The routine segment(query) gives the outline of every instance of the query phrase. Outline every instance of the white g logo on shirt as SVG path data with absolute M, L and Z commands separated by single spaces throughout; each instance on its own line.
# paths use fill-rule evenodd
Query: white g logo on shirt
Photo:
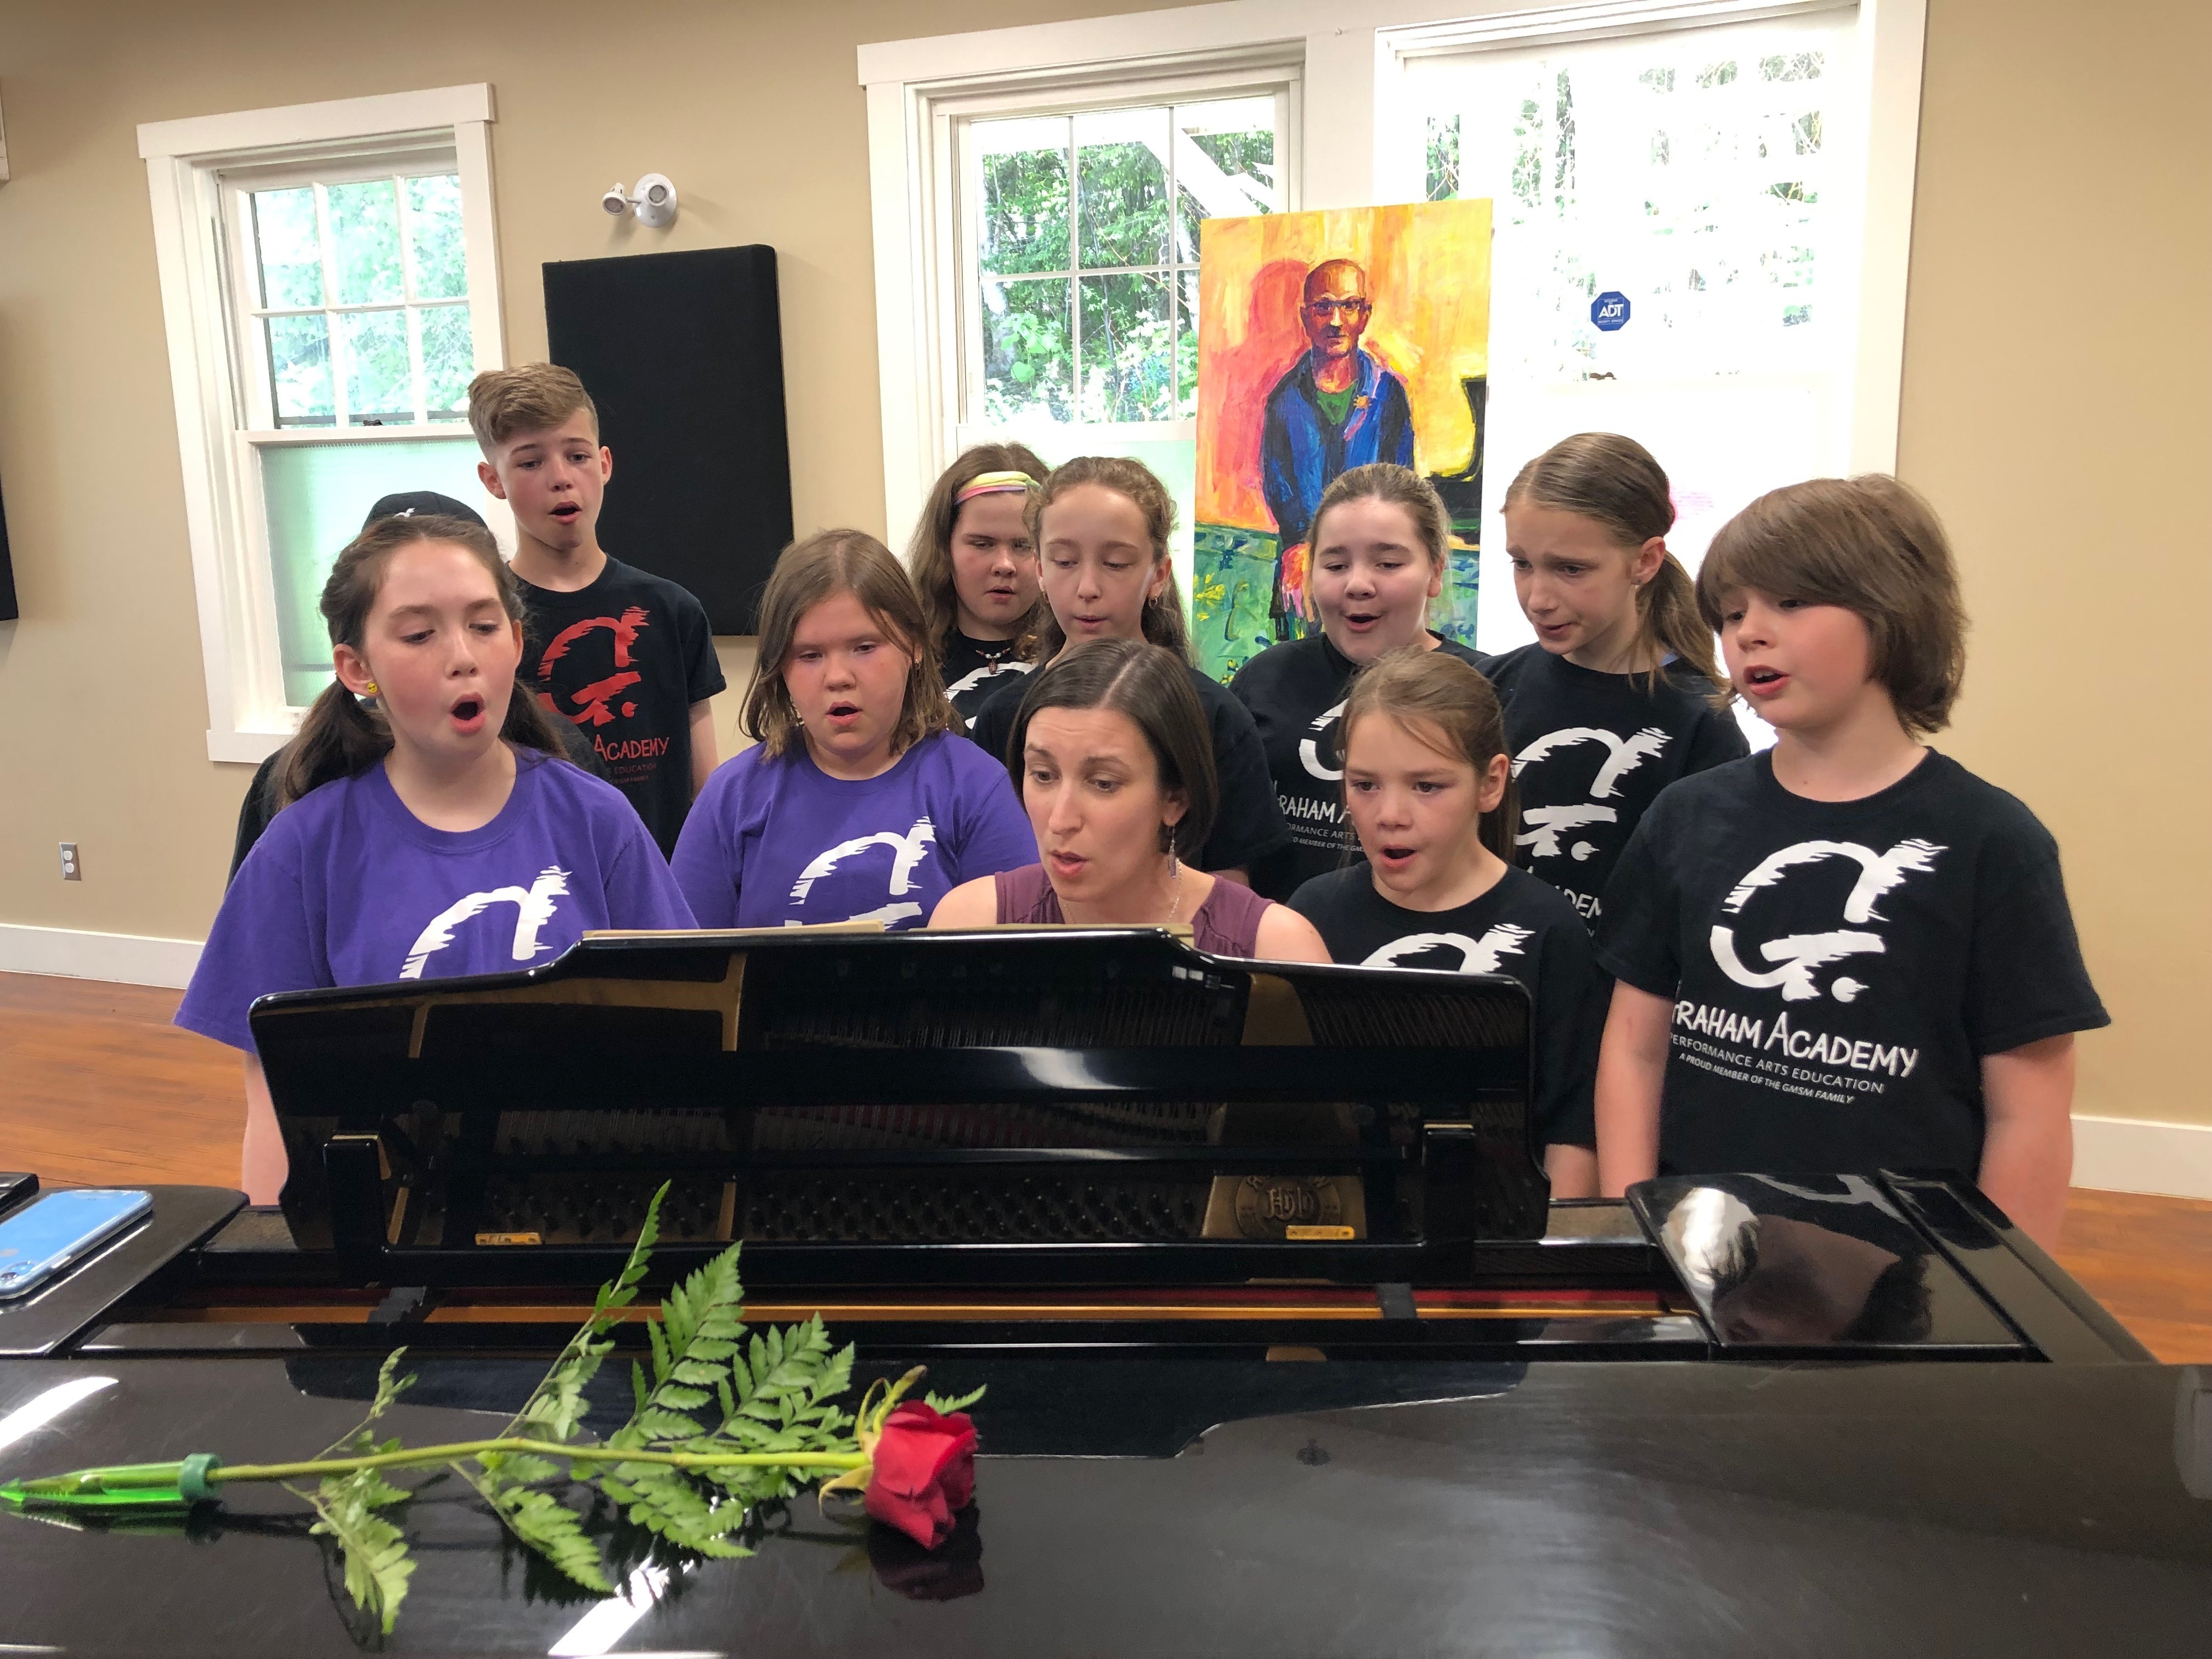
M 1327 730 L 1342 717 L 1346 703 L 1340 701 L 1311 721 L 1307 737 L 1300 741 L 1298 754 L 1302 765 L 1315 778 L 1329 782 L 1340 782 L 1343 775 L 1341 768 L 1329 769 L 1321 758 L 1320 744 Z

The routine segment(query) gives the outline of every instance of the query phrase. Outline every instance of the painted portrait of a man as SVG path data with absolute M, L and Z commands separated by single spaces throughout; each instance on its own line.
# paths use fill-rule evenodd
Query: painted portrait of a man
M 1304 637 L 1319 626 L 1309 592 L 1315 517 L 1326 491 L 1345 472 L 1375 463 L 1408 467 L 1436 484 L 1449 521 L 1445 574 L 1429 616 L 1436 629 L 1466 644 L 1474 637 L 1480 573 L 1480 482 L 1488 370 L 1491 204 L 1480 199 L 1209 218 L 1201 226 L 1190 601 L 1194 661 L 1225 683 L 1241 664 L 1277 642 Z
M 1313 266 L 1303 284 L 1299 319 L 1309 347 L 1278 380 L 1267 400 L 1262 434 L 1262 492 L 1284 550 L 1273 607 L 1277 620 L 1297 612 L 1304 585 L 1303 550 L 1315 512 L 1329 483 L 1347 469 L 1382 460 L 1411 467 L 1416 453 L 1411 407 L 1403 380 L 1359 344 L 1373 314 L 1365 272 L 1352 260 L 1334 258 Z

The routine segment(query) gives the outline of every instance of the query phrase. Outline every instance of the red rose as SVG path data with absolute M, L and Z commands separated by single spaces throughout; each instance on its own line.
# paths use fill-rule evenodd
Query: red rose
M 900 1529 L 926 1548 L 936 1548 L 953 1529 L 955 1511 L 968 1505 L 973 1497 L 975 1431 L 967 1414 L 944 1415 L 922 1401 L 904 1401 L 890 1411 L 872 1449 L 872 1469 L 866 1489 L 865 1507 L 869 1516 Z

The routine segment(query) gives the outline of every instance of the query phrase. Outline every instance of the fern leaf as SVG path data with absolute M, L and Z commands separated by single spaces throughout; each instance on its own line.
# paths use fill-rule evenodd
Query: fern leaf
M 502 1496 L 495 1505 L 501 1518 L 519 1540 L 578 1584 L 604 1595 L 614 1594 L 595 1543 L 584 1533 L 580 1517 L 546 1492 L 524 1490 Z
M 643 1440 L 663 1440 L 694 1437 L 701 1432 L 701 1425 L 695 1419 L 681 1412 L 665 1408 L 656 1403 L 665 1391 L 659 1391 L 644 1410 L 636 1414 L 625 1427 Z M 628 1443 L 618 1438 L 614 1443 Z
M 408 1350 L 403 1346 L 394 1350 L 387 1356 L 380 1368 L 374 1395 L 366 1421 L 373 1421 L 381 1417 L 404 1391 L 412 1386 L 416 1379 L 412 1374 L 402 1376 L 397 1375 L 397 1368 Z
M 941 1413 L 949 1414 L 966 1410 L 982 1398 L 986 1391 L 986 1387 L 980 1386 L 968 1393 L 958 1396 L 941 1395 L 933 1393 L 925 1395 L 925 1402 Z
M 392 1522 L 374 1512 L 407 1495 L 389 1486 L 373 1471 L 358 1471 L 349 1476 L 324 1479 L 309 1500 L 319 1518 L 309 1531 L 334 1539 L 341 1553 L 348 1595 L 356 1607 L 378 1621 L 384 1634 L 390 1635 L 415 1568 L 404 1533 Z
M 647 1323 L 647 1329 L 651 1352 L 653 1377 L 656 1383 L 665 1381 L 673 1364 L 671 1340 L 666 1334 L 666 1320 L 659 1323 Z

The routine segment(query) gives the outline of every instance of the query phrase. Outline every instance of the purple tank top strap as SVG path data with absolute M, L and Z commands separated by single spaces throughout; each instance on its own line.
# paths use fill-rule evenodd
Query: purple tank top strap
M 1192 918 L 1194 945 L 1200 950 L 1215 955 L 1249 958 L 1255 957 L 1260 921 L 1272 902 L 1243 885 L 1217 877 L 1211 893 Z
M 1000 923 L 1056 924 L 1064 921 L 1057 899 L 1042 863 L 994 874 L 997 902 L 997 921 Z

